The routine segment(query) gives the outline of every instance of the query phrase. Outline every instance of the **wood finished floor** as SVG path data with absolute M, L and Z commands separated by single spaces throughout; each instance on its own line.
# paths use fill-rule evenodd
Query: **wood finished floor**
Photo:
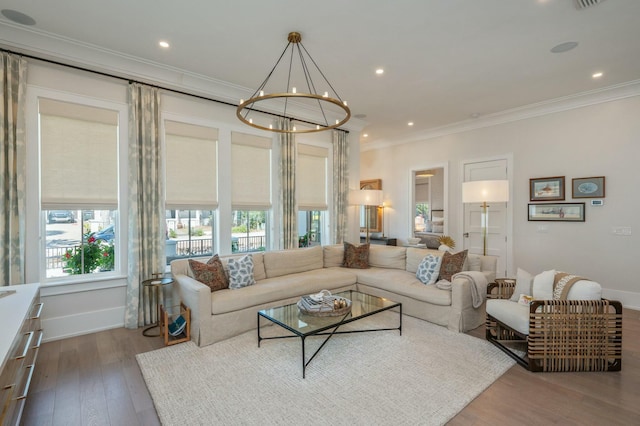
M 159 420 L 135 359 L 136 354 L 152 350 L 163 346 L 161 338 L 149 338 L 141 336 L 141 330 L 115 329 L 48 343 L 41 347 L 31 388 L 23 414 L 23 425 L 158 425 Z M 448 425 L 640 425 L 640 311 L 624 309 L 623 322 L 623 372 L 605 373 L 531 373 L 516 364 L 451 420 Z M 484 325 L 468 333 L 476 337 L 484 338 Z

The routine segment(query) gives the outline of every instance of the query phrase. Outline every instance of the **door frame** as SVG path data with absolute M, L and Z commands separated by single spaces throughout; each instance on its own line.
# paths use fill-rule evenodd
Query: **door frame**
M 505 263 L 506 271 L 504 271 L 506 277 L 515 277 L 515 270 L 513 251 L 513 218 L 514 190 L 515 184 L 513 178 L 513 153 L 486 157 L 471 158 L 460 160 L 459 164 L 457 200 L 459 231 L 456 237 L 459 241 L 463 241 L 463 236 L 466 231 L 464 228 L 464 205 L 462 202 L 462 184 L 464 181 L 464 171 L 467 164 L 500 160 L 505 160 L 507 164 L 507 168 L 506 172 L 508 181 L 510 182 L 509 189 L 509 200 L 506 207 L 506 227 L 505 231 L 507 238 L 506 250 L 507 258 Z M 497 271 L 497 276 L 500 277 L 500 271 Z

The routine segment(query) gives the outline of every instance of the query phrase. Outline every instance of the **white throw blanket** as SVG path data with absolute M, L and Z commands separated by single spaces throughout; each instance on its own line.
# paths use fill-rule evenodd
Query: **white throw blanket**
M 458 278 L 463 278 L 469 280 L 471 284 L 472 303 L 474 308 L 480 307 L 484 301 L 486 297 L 487 287 L 488 283 L 486 277 L 483 272 L 477 271 L 465 271 L 456 274 L 452 276 L 452 281 Z

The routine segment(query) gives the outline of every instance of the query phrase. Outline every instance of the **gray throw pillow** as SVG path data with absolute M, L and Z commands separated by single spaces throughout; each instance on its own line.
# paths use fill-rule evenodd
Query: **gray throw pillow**
M 253 274 L 253 259 L 251 255 L 246 255 L 238 259 L 231 258 L 228 262 L 229 274 L 229 289 L 238 289 L 252 285 L 256 283 Z

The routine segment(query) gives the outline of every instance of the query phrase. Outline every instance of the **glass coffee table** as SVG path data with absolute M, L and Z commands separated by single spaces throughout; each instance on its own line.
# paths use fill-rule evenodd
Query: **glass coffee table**
M 296 303 L 278 307 L 262 310 L 257 313 L 258 348 L 262 340 L 266 340 L 301 337 L 302 355 L 302 375 L 305 379 L 306 368 L 334 334 L 342 334 L 379 331 L 398 330 L 402 336 L 402 304 L 383 298 L 351 290 L 334 294 L 352 300 L 352 310 L 344 315 L 332 317 L 319 317 L 305 314 L 300 311 Z M 340 326 L 398 307 L 399 317 L 398 327 L 339 331 Z M 292 335 L 288 335 L 269 337 L 262 337 L 260 331 L 261 317 L 293 333 Z M 306 359 L 305 348 L 305 339 L 311 336 L 327 336 L 323 342 L 307 361 Z

